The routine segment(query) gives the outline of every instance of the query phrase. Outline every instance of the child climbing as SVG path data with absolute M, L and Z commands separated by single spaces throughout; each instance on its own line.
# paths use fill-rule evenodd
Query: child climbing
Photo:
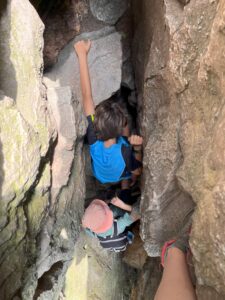
M 113 183 L 122 182 L 122 189 L 129 189 L 129 181 L 132 177 L 134 183 L 136 178 L 141 172 L 142 147 L 143 139 L 137 135 L 132 135 L 127 139 L 122 136 L 125 135 L 129 135 L 128 124 L 128 118 L 127 113 L 118 101 L 118 95 L 114 95 L 102 102 L 95 108 L 94 102 L 92 96 L 92 92 L 87 59 L 87 56 L 91 46 L 91 41 L 79 41 L 74 46 L 79 61 L 82 96 L 84 111 L 88 121 L 87 137 L 90 148 L 90 152 L 92 160 L 92 167 L 94 175 L 101 183 Z
M 99 239 L 101 246 L 106 249 L 111 251 L 118 252 L 125 251 L 128 244 L 131 244 L 133 239 L 133 233 L 127 230 L 128 225 L 129 226 L 140 218 L 138 204 L 136 203 L 133 207 L 124 203 L 124 202 L 117 197 L 116 197 L 111 200 L 109 205 L 102 200 L 96 199 L 92 201 L 90 205 L 86 209 L 82 221 L 82 225 L 85 229 L 87 233 Z

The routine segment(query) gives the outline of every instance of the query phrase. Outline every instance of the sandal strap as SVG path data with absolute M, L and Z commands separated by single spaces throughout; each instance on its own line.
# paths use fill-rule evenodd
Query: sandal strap
M 171 240 L 166 242 L 165 241 L 163 248 L 162 247 L 161 258 L 161 265 L 164 267 L 165 260 L 167 256 L 168 252 L 168 249 L 173 246 L 173 244 L 177 241 L 175 240 Z

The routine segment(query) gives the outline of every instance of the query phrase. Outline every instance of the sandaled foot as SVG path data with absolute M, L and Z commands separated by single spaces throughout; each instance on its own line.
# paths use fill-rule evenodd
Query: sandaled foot
M 185 225 L 184 225 L 182 229 L 179 233 L 177 239 L 175 239 L 165 242 L 165 243 L 162 249 L 161 256 L 161 263 L 163 267 L 167 256 L 168 250 L 168 249 L 172 247 L 180 249 L 180 250 L 186 254 L 190 251 L 189 240 L 189 236 L 191 228 L 192 220 L 192 215 L 194 211 L 194 209 L 192 209 L 187 215 L 185 219 L 186 219 Z

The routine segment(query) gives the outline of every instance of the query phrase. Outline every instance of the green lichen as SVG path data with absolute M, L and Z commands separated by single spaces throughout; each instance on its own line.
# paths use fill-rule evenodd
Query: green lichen
M 50 166 L 51 165 L 47 164 L 44 169 L 40 180 L 38 184 L 35 188 L 31 196 L 27 205 L 27 212 L 29 224 L 29 228 L 32 233 L 34 234 L 39 231 L 40 227 L 40 225 L 46 213 L 46 209 L 49 204 L 49 192 L 48 190 L 50 186 Z

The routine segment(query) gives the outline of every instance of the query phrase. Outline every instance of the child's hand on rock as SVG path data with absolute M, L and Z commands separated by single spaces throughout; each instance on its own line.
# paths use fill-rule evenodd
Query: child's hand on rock
M 131 211 L 131 209 L 132 209 L 130 205 L 125 204 L 122 200 L 117 197 L 115 197 L 111 200 L 111 204 L 112 204 L 122 209 L 127 211 Z
M 143 142 L 143 138 L 141 136 L 135 135 L 131 135 L 128 139 L 130 143 L 133 147 L 136 151 L 137 150 L 141 149 Z
M 87 55 L 91 47 L 91 41 L 89 40 L 86 41 L 82 40 L 83 41 L 79 41 L 74 44 L 74 48 L 78 56 L 83 55 Z
M 117 197 L 115 197 L 111 199 L 111 204 L 113 204 L 114 205 L 123 208 L 120 206 L 123 206 L 124 202 L 120 199 Z

